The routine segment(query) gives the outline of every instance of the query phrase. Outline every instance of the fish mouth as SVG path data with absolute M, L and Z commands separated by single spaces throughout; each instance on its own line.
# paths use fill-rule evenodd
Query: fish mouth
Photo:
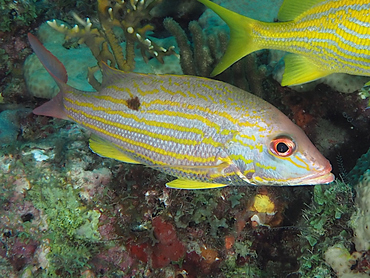
M 250 181 L 248 182 L 256 185 L 260 185 L 283 186 L 296 186 L 326 184 L 330 183 L 334 181 L 335 177 L 331 172 L 332 168 L 329 162 L 325 166 L 321 168 L 323 170 L 316 170 L 316 171 L 305 176 L 301 176 L 296 178 L 288 179 L 277 183 L 273 181 L 266 181 L 266 180 L 262 178 L 256 182 L 257 178 L 253 181 L 256 181 L 253 183 Z
M 292 181 L 292 184 L 301 185 L 312 185 L 323 184 L 327 184 L 333 181 L 334 181 L 335 177 L 331 172 L 332 168 L 329 162 L 324 168 L 324 170 L 302 178 L 295 180 Z
M 329 173 L 308 179 L 304 179 L 297 185 L 309 185 L 326 184 L 331 183 L 335 178 L 334 173 L 333 175 L 330 171 Z

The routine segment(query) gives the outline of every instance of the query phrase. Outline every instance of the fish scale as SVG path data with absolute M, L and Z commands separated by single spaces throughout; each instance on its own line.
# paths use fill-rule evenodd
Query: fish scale
M 365 27 L 360 24 L 365 18 L 369 16 L 370 3 L 365 3 L 361 5 L 345 5 L 348 1 L 326 1 L 304 13 L 292 22 L 286 23 L 278 23 L 273 26 L 266 32 L 266 23 L 262 24 L 261 29 L 255 28 L 256 43 L 263 48 L 273 48 L 299 54 L 313 54 L 313 60 L 325 69 L 343 72 L 351 74 L 370 74 L 370 40 L 369 27 Z M 275 32 L 276 36 L 268 38 L 268 33 Z M 363 36 L 366 31 L 367 35 Z M 340 25 L 337 21 L 341 21 Z M 257 38 L 265 38 L 260 40 Z
M 172 166 L 181 165 L 216 165 L 217 161 L 215 154 L 223 152 L 219 148 L 233 139 L 233 134 L 237 133 L 237 122 L 233 119 L 239 119 L 249 126 L 255 126 L 256 122 L 252 124 L 245 120 L 243 116 L 247 111 L 240 109 L 241 111 L 219 112 L 226 108 L 224 104 L 209 102 L 207 95 L 212 88 L 209 84 L 206 90 L 194 97 L 189 94 L 176 95 L 164 103 L 156 100 L 168 98 L 169 89 L 155 94 L 147 94 L 145 89 L 138 91 L 131 90 L 130 94 L 121 92 L 121 88 L 131 87 L 129 83 L 121 84 L 115 84 L 116 90 L 104 89 L 97 95 L 98 101 L 92 101 L 94 94 L 83 95 L 73 91 L 67 92 L 65 96 L 67 100 L 66 105 L 67 110 L 73 109 L 69 116 L 74 122 L 88 124 L 93 131 L 103 130 L 107 133 L 99 133 L 104 139 L 112 140 L 123 149 L 136 154 L 135 158 L 152 165 L 168 164 L 170 160 Z M 151 82 L 150 88 L 157 87 L 152 83 L 158 83 L 167 88 L 175 86 L 179 90 L 186 91 L 179 85 L 171 85 L 176 78 L 175 83 L 189 83 L 192 91 L 196 85 L 190 84 L 191 80 L 184 80 L 184 77 L 171 77 L 171 81 Z M 142 108 L 137 111 L 132 110 L 127 107 L 123 110 L 121 104 L 129 97 L 138 97 Z M 253 141 L 252 137 L 239 139 L 245 146 L 251 146 Z M 236 100 L 225 94 L 221 102 L 228 103 Z M 133 141 L 128 142 L 116 139 L 115 135 L 124 138 L 129 138 Z M 179 156 L 194 152 L 193 159 Z M 102 100 L 102 96 L 110 96 L 111 101 Z M 111 114 L 108 118 L 105 107 L 109 107 Z M 241 100 L 242 94 L 233 94 Z M 198 105 L 188 105 L 196 101 Z M 195 111 L 203 107 L 203 111 Z M 150 156 L 144 154 L 149 152 Z M 163 156 L 163 152 L 168 153 Z M 87 114 L 90 118 L 83 115 Z M 249 104 L 253 105 L 251 100 Z M 225 153 L 221 155 L 226 157 Z
M 68 79 L 64 67 L 51 53 L 47 51 L 35 37 L 29 34 L 29 39 L 33 49 L 57 83 L 61 90 L 56 97 L 34 110 L 34 114 L 56 117 L 76 122 L 91 131 L 90 148 L 98 155 L 129 163 L 143 164 L 179 178 L 168 183 L 168 187 L 194 189 L 219 187 L 229 185 L 294 185 L 327 183 L 333 180 L 330 163 L 320 154 L 300 128 L 291 122 L 284 114 L 267 102 L 234 86 L 219 81 L 193 76 L 157 75 L 130 73 L 122 72 L 102 63 L 103 82 L 99 92 L 83 92 L 66 85 Z

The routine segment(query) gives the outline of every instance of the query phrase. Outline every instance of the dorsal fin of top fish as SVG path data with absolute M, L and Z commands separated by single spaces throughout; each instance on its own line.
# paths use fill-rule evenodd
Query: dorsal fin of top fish
M 285 0 L 278 13 L 278 20 L 283 22 L 268 23 L 248 18 L 226 9 L 208 0 L 198 0 L 218 14 L 230 27 L 230 41 L 225 54 L 212 73 L 213 76 L 219 74 L 235 62 L 252 52 L 262 49 L 274 49 L 286 51 L 292 53 L 284 56 L 285 70 L 281 84 L 284 86 L 301 84 L 315 80 L 333 73 L 343 73 L 358 75 L 370 76 L 370 2 L 366 0 Z
M 156 75 L 121 72 L 103 63 L 102 70 L 103 76 L 102 89 L 98 92 L 82 92 L 67 85 L 67 75 L 64 67 L 33 35 L 29 34 L 29 40 L 34 51 L 60 88 L 60 92 L 52 99 L 34 110 L 34 114 L 55 117 L 74 121 L 91 131 L 90 148 L 99 155 L 125 162 L 143 164 L 179 178 L 167 184 L 167 187 L 193 189 L 215 188 L 230 185 L 309 185 L 332 182 L 334 178 L 329 161 L 320 154 L 301 129 L 276 108 L 263 100 L 236 87 L 222 82 L 194 76 Z

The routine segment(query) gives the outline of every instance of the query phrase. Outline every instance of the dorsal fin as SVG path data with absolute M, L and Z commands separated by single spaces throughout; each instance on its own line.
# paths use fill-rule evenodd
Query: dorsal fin
M 308 10 L 317 4 L 324 1 L 325 0 L 285 0 L 280 8 L 278 15 L 278 20 L 281 21 L 291 21 L 293 20 L 304 12 Z
M 130 72 L 125 72 L 111 67 L 104 62 L 101 62 L 102 80 L 102 85 L 101 83 L 102 88 L 106 87 L 109 85 L 111 85 L 128 78 L 130 78 L 132 77 L 132 73 Z

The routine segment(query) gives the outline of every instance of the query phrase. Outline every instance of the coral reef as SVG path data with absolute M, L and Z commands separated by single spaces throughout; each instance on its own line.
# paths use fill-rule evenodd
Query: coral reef
M 29 24 L 37 17 L 37 14 L 41 12 L 41 7 L 38 8 L 35 6 L 36 0 L 23 1 L 25 0 L 18 1 L 0 0 L 0 16 L 2 19 L 0 25 L 0 33 L 12 30 L 24 25 Z
M 370 170 L 370 147 L 367 152 L 362 155 L 357 161 L 356 165 L 353 168 L 345 177 L 347 180 L 353 184 L 358 184 L 358 183 L 363 177 L 363 173 L 365 173 L 369 168 Z
M 89 48 L 82 45 L 76 48 L 72 48 L 68 49 L 64 47 L 64 35 L 56 31 L 47 24 L 43 23 L 39 28 L 37 34 L 40 39 L 48 50 L 52 52 L 65 66 L 68 74 L 68 84 L 78 89 L 90 91 L 94 90 L 88 80 L 88 69 L 95 67 L 96 61 Z M 39 61 L 37 57 L 33 54 L 28 57 L 24 65 L 24 74 L 29 94 L 34 97 L 50 99 L 57 94 L 58 90 L 57 86 L 53 79 L 49 76 L 44 68 Z M 135 58 L 135 71 L 150 73 L 168 73 L 181 74 L 182 72 L 178 62 L 178 58 L 174 55 L 164 57 L 166 64 L 160 64 L 157 59 L 150 59 L 147 64 L 140 56 L 140 49 L 136 49 Z M 163 40 L 157 41 L 158 45 L 170 45 L 175 42 L 170 39 L 161 39 Z M 94 76 L 100 81 L 100 73 L 96 73 Z M 59 24 L 66 24 L 59 21 L 55 21 Z M 125 44 L 124 42 L 121 44 L 124 49 Z M 75 63 L 77 59 L 80 63 Z
M 351 245 L 340 243 L 339 242 L 334 245 L 329 247 L 325 252 L 325 260 L 333 269 L 338 277 L 369 277 L 370 273 L 370 265 L 369 248 L 370 244 L 369 221 L 369 214 L 368 214 L 370 207 L 369 199 L 370 181 L 370 168 L 364 174 L 360 182 L 355 187 L 357 195 L 355 199 L 355 210 L 353 213 L 349 222 L 350 226 L 353 230 L 353 236 L 352 240 L 355 248 L 351 248 Z
M 163 221 L 160 217 L 157 217 L 152 220 L 153 230 L 155 236 L 158 241 L 154 246 L 152 252 L 152 266 L 155 268 L 159 268 L 167 266 L 171 261 L 178 261 L 184 256 L 185 252 L 185 248 L 183 244 L 178 240 L 174 226 L 170 224 Z
M 56 275 L 66 277 L 77 277 L 88 274 L 95 278 L 102 274 L 106 277 L 118 276 L 158 277 L 159 273 L 167 273 L 168 277 L 187 273 L 188 277 L 222 277 L 222 273 L 227 273 L 227 277 L 244 273 L 261 273 L 256 254 L 261 251 L 262 240 L 258 243 L 257 238 L 269 238 L 276 241 L 273 231 L 250 230 L 251 222 L 247 219 L 241 232 L 237 233 L 235 220 L 244 207 L 255 198 L 255 188 L 230 188 L 202 191 L 182 191 L 165 189 L 163 184 L 169 177 L 144 167 L 124 165 L 111 160 L 98 157 L 88 150 L 85 133 L 75 125 L 69 124 L 54 129 L 48 129 L 33 143 L 20 144 L 17 149 L 2 148 L 0 181 L 6 185 L 0 195 L 3 205 L 1 209 L 2 220 L 0 226 L 1 233 L 5 238 L 2 243 L 7 252 L 0 253 L 6 275 L 24 273 L 35 276 Z M 28 253 L 19 253 L 18 242 Z M 229 243 L 230 235 L 234 235 L 233 243 Z M 277 190 L 268 195 L 276 197 Z
M 354 239 L 353 239 L 357 251 L 368 251 L 370 248 L 370 217 L 369 213 L 370 209 L 370 201 L 369 197 L 370 191 L 370 170 L 368 169 L 364 174 L 362 180 L 357 184 L 355 189 L 357 194 L 355 203 L 357 210 L 353 215 L 351 220 L 354 233 Z
M 351 255 L 348 251 L 343 245 L 339 243 L 339 244 L 333 246 L 328 248 L 328 249 L 325 253 L 325 259 L 328 264 L 332 267 L 336 274 L 338 278 L 362 278 L 369 277 L 369 268 L 367 267 L 366 272 L 360 273 L 354 269 L 353 271 L 353 266 L 357 264 L 357 260 L 361 257 L 361 254 L 357 252 L 353 252 Z
M 26 86 L 25 86 L 22 74 L 22 69 L 25 58 L 32 52 L 28 47 L 26 36 L 27 32 L 31 27 L 23 28 L 20 26 L 6 33 L 0 32 L 1 41 L 0 39 L 0 89 L 1 99 L 0 104 L 5 103 L 18 103 L 16 104 L 27 102 L 26 91 Z M 16 108 L 13 104 L 10 108 Z M 25 108 L 25 105 L 21 106 Z
M 99 29 L 93 27 L 89 17 L 85 21 L 75 15 L 76 19 L 82 27 L 76 25 L 72 28 L 68 28 L 65 24 L 58 25 L 56 20 L 49 22 L 49 25 L 58 31 L 66 35 L 67 40 L 74 39 L 78 39 L 78 44 L 85 43 L 90 49 L 93 55 L 99 63 L 104 62 L 125 71 L 133 71 L 135 67 L 135 43 L 137 45 L 145 62 L 149 60 L 147 56 L 156 58 L 159 62 L 164 63 L 163 57 L 171 55 L 175 53 L 172 46 L 168 49 L 163 48 L 147 37 L 147 32 L 153 30 L 153 26 L 149 24 L 143 24 L 143 20 L 151 20 L 151 10 L 158 4 L 159 0 L 145 1 L 114 1 L 98 0 L 98 17 L 101 28 Z M 119 27 L 126 42 L 125 49 L 125 57 L 123 54 L 122 49 L 119 43 L 119 32 L 114 31 L 115 27 Z M 91 69 L 89 75 L 93 87 L 98 88 L 97 81 L 94 77 L 94 72 L 98 69 Z
M 20 125 L 21 127 L 19 120 L 25 116 L 23 115 L 29 114 L 31 110 L 27 109 L 21 109 L 17 110 L 6 110 L 0 113 L 0 146 L 12 144 L 16 141 L 18 136 L 20 132 Z
M 324 260 L 324 255 L 328 247 L 340 243 L 350 247 L 351 233 L 351 229 L 347 224 L 354 210 L 353 203 L 353 197 L 352 188 L 345 183 L 337 182 L 331 186 L 315 186 L 314 191 L 314 197 L 312 202 L 308 208 L 304 211 L 301 225 L 304 227 L 301 232 L 302 243 L 301 250 L 302 254 L 299 259 L 301 264 L 299 271 L 302 277 L 329 277 L 333 276 L 333 272 L 327 265 Z
M 25 38 L 26 33 L 45 21 L 46 13 L 62 20 L 51 24 L 63 33 L 54 32 L 47 24 L 38 29 L 38 37 L 66 65 L 72 86 L 85 90 L 93 90 L 87 80 L 87 67 L 95 67 L 97 58 L 112 64 L 121 63 L 124 69 L 145 72 L 182 74 L 180 63 L 186 62 L 185 72 L 206 76 L 223 53 L 228 39 L 224 23 L 207 9 L 198 21 L 198 17 L 205 9 L 194 1 L 177 1 L 178 7 L 171 1 L 100 1 L 97 7 L 90 1 L 49 1 L 46 6 L 49 11 L 41 15 L 42 10 L 30 5 L 27 22 L 10 15 L 7 9 L 14 6 L 20 11 L 25 1 L 11 2 L 5 0 L 0 9 L 12 22 L 3 21 L 11 30 L 1 31 L 0 70 L 0 90 L 2 97 L 0 104 L 0 140 L 2 144 L 0 154 L 0 277 L 7 277 L 194 277 L 369 277 L 370 264 L 368 222 L 368 184 L 369 152 L 357 159 L 369 149 L 369 129 L 370 111 L 366 94 L 338 94 L 341 89 L 349 91 L 350 83 L 359 84 L 358 79 L 337 79 L 334 89 L 324 84 L 315 83 L 304 93 L 295 88 L 282 88 L 271 76 L 279 66 L 271 60 L 271 52 L 263 51 L 249 56 L 219 78 L 251 91 L 272 103 L 302 127 L 323 153 L 330 158 L 339 182 L 323 186 L 291 188 L 230 187 L 201 191 L 169 190 L 163 185 L 172 178 L 140 165 L 130 165 L 99 157 L 90 151 L 87 143 L 89 134 L 76 125 L 60 120 L 32 115 L 29 108 L 38 105 L 31 97 L 50 97 L 57 92 L 52 82 L 45 80 L 47 73 L 38 71 L 36 59 L 31 56 L 24 67 L 29 95 L 22 79 L 23 59 L 30 53 Z M 272 22 L 282 1 L 215 1 L 244 14 Z M 172 32 L 178 41 L 175 55 L 167 56 L 162 51 L 176 44 L 174 37 L 163 38 L 168 34 L 160 26 L 166 16 L 174 17 L 180 25 Z M 90 21 L 78 19 L 79 27 L 69 27 L 74 20 L 68 13 L 72 6 L 81 17 L 90 16 Z M 140 48 L 127 47 L 126 40 L 135 43 Z M 73 38 L 66 44 L 63 35 Z M 166 61 L 162 65 L 155 57 Z M 175 21 L 167 19 L 170 24 L 175 25 Z
M 176 38 L 177 45 L 180 50 L 180 64 L 183 73 L 187 75 L 194 75 L 208 77 L 214 67 L 218 62 L 226 49 L 228 34 L 223 30 L 218 30 L 215 33 L 206 35 L 206 33 L 201 27 L 198 21 L 191 21 L 188 26 L 189 31 L 193 40 L 189 41 L 185 32 L 177 22 L 171 18 L 166 18 L 163 23 L 165 28 Z M 255 55 L 252 56 L 237 62 L 225 72 L 217 77 L 217 79 L 225 81 L 245 90 L 249 90 L 250 86 L 248 81 L 250 81 L 252 88 L 256 90 L 258 96 L 258 86 L 255 85 L 266 75 L 259 70 L 255 70 Z M 249 78 L 246 78 L 246 71 L 249 73 Z M 252 69 L 249 71 L 245 69 L 248 68 Z
M 180 49 L 180 62 L 183 72 L 188 75 L 209 76 L 213 65 L 214 60 L 211 55 L 211 52 L 209 48 L 205 43 L 205 39 L 199 24 L 195 21 L 189 22 L 189 29 L 192 34 L 194 43 L 194 47 L 192 48 L 188 40 L 184 30 L 180 26 L 180 25 L 171 18 L 166 18 L 164 21 L 164 26 L 169 32 L 175 36 L 178 45 Z M 216 42 L 212 37 L 214 46 Z
M 68 82 L 70 85 L 82 90 L 92 91 L 93 89 L 87 80 L 88 67 L 92 67 L 96 65 L 96 61 L 88 48 L 82 47 L 71 49 L 66 49 L 63 45 L 64 40 L 63 35 L 55 31 L 48 24 L 44 24 L 40 26 L 38 33 L 40 38 L 45 45 L 64 65 L 68 73 Z M 38 59 L 35 55 L 30 55 L 25 62 L 24 67 L 24 76 L 29 93 L 34 97 L 50 99 L 58 93 L 59 89 L 53 79 L 46 71 Z M 79 62 L 75 63 L 77 59 Z

